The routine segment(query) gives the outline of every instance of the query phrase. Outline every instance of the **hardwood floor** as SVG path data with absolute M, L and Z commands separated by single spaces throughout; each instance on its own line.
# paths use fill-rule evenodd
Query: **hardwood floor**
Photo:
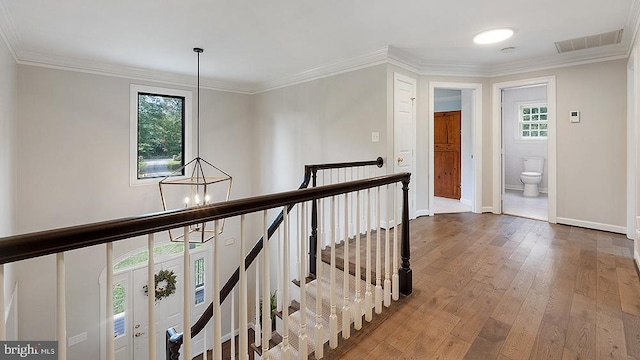
M 502 215 L 460 213 L 418 218 L 411 222 L 411 266 L 413 270 L 413 293 L 408 297 L 400 299 L 383 312 L 346 340 L 340 339 L 340 346 L 335 351 L 325 347 L 325 359 L 631 359 L 640 360 L 640 280 L 631 256 L 633 243 L 622 235 Z
M 414 286 L 412 295 L 399 301 L 350 339 L 342 342 L 342 347 L 326 354 L 325 358 L 340 359 L 607 359 L 640 359 L 640 281 L 632 259 L 632 242 L 621 235 L 508 216 L 462 213 L 420 218 L 411 222 L 411 251 Z

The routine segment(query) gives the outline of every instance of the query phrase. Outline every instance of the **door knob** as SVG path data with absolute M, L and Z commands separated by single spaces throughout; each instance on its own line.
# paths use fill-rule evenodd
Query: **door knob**
M 141 325 L 140 324 L 136 324 L 134 328 L 136 329 L 140 328 Z
M 403 162 L 404 159 L 400 157 L 398 157 L 397 162 L 399 163 Z
M 135 337 L 139 337 L 143 335 L 145 333 L 139 332 L 138 332 L 134 334 Z

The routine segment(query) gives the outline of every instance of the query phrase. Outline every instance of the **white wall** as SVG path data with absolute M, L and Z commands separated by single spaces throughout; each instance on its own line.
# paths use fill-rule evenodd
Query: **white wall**
M 15 205 L 16 201 L 15 190 L 17 182 L 16 165 L 17 160 L 16 147 L 17 99 L 17 81 L 18 67 L 12 55 L 4 41 L 0 40 L 0 237 L 14 234 L 15 228 Z M 7 263 L 4 267 L 4 303 L 7 308 L 10 304 L 10 299 L 15 283 L 13 265 Z M 11 336 L 12 330 L 7 328 L 7 334 Z
M 547 152 L 547 140 L 519 140 L 518 113 L 518 105 L 524 103 L 546 103 L 546 86 L 506 89 L 503 95 L 503 136 L 505 152 L 505 187 L 508 189 L 520 190 L 524 188 L 520 180 L 520 175 L 523 170 L 523 158 L 533 156 L 545 158 L 542 180 L 539 186 L 540 191 L 546 192 L 548 187 Z
M 17 232 L 26 232 L 154 212 L 162 210 L 157 184 L 130 187 L 129 181 L 129 88 L 131 83 L 142 83 L 126 79 L 20 65 L 18 71 L 18 176 Z M 202 90 L 201 95 L 201 156 L 234 176 L 233 199 L 252 195 L 252 156 L 255 152 L 252 140 L 252 109 L 249 96 L 237 94 Z M 67 333 L 69 337 L 87 331 L 89 340 L 69 348 L 69 359 L 99 359 L 99 275 L 106 263 L 104 245 L 67 253 Z M 20 282 L 20 339 L 54 339 L 55 324 L 55 267 L 53 255 L 17 263 L 17 271 Z M 237 265 L 237 241 L 234 246 L 224 247 L 221 277 L 226 280 Z M 146 244 L 143 239 L 119 241 L 114 246 L 115 257 Z M 225 229 L 225 236 L 239 238 L 233 225 Z
M 386 157 L 388 135 L 386 113 L 386 65 L 380 65 L 266 92 L 255 95 L 255 108 L 258 123 L 255 129 L 259 151 L 256 157 L 258 173 L 256 193 L 262 193 L 296 189 L 302 180 L 305 164 L 365 160 L 374 160 L 379 156 Z M 379 132 L 380 142 L 371 142 L 371 132 Z
M 602 225 L 615 228 L 626 227 L 626 59 L 608 61 L 494 78 L 491 82 L 504 82 L 513 80 L 552 76 L 556 76 L 557 92 L 557 216 L 559 222 L 578 222 L 585 226 Z M 581 111 L 582 121 L 576 125 L 569 122 L 569 113 L 572 109 Z
M 15 223 L 14 218 L 16 175 L 15 167 L 16 161 L 15 139 L 17 118 L 17 65 L 11 53 L 3 41 L 0 41 L 0 200 L 0 236 L 9 235 L 13 233 Z

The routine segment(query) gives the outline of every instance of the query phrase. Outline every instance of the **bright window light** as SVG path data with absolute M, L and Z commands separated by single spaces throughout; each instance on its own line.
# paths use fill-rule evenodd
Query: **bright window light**
M 511 29 L 504 28 L 500 29 L 496 29 L 482 32 L 476 35 L 472 40 L 477 44 L 491 44 L 500 42 L 505 40 L 511 37 L 515 32 Z

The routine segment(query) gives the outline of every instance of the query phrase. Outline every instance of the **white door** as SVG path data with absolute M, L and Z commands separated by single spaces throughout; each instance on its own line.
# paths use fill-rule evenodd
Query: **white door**
M 155 269 L 156 273 L 162 270 L 168 270 L 173 272 L 177 279 L 175 293 L 156 302 L 156 353 L 160 358 L 164 358 L 165 350 L 165 334 L 167 329 L 171 327 L 175 328 L 177 332 L 182 332 L 182 322 L 183 276 L 182 256 L 156 264 Z M 147 267 L 133 271 L 132 284 L 133 312 L 133 359 L 137 360 L 144 359 L 148 359 L 148 343 L 149 339 L 148 326 L 148 311 L 147 307 L 148 301 L 147 296 L 143 288 L 147 283 Z M 150 290 L 149 294 L 154 294 Z
M 415 218 L 415 195 L 416 191 L 415 186 L 415 148 L 416 116 L 416 80 L 398 73 L 394 73 L 394 170 L 396 172 L 408 172 L 412 173 L 409 195 L 409 214 L 410 218 Z

